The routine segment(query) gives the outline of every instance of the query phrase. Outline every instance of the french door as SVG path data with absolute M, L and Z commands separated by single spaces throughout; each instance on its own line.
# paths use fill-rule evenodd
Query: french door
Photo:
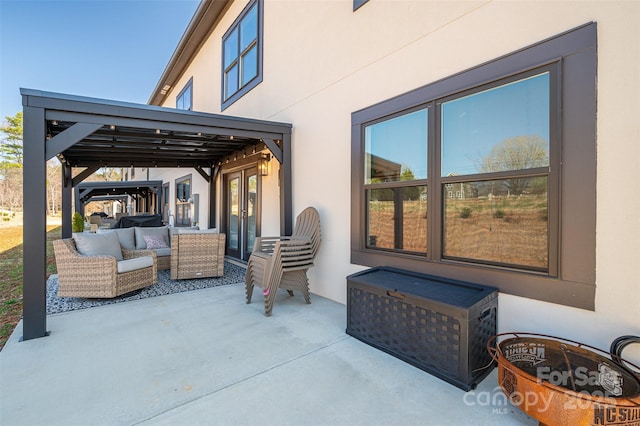
M 224 179 L 225 190 L 224 194 L 225 206 L 225 220 L 223 226 L 226 236 L 226 255 L 247 261 L 253 248 L 254 241 L 257 235 L 259 224 L 259 211 L 258 176 L 256 166 L 239 171 L 225 174 Z

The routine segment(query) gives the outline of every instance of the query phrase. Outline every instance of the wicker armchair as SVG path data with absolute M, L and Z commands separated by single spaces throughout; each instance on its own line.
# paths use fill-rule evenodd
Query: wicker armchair
M 53 241 L 59 283 L 58 294 L 61 297 L 112 298 L 148 286 L 157 282 L 157 264 L 156 253 L 152 250 L 122 250 L 124 260 L 145 256 L 153 257 L 153 266 L 141 268 L 128 272 L 118 273 L 116 257 L 99 255 L 93 256 L 86 256 L 79 253 L 73 239 L 62 239 Z
M 175 280 L 195 278 L 214 277 L 219 277 L 223 276 L 224 270 L 224 261 L 226 234 L 222 233 L 216 233 L 205 231 L 189 231 L 185 232 L 174 233 L 171 238 L 171 254 L 170 258 L 171 266 L 171 279 Z
M 321 242 L 321 231 L 319 215 L 316 209 L 312 207 L 308 207 L 298 215 L 292 236 L 268 237 L 258 237 L 255 242 L 253 251 L 249 259 L 245 276 L 246 296 L 246 302 L 251 303 L 254 285 L 260 286 L 263 291 L 265 310 L 265 315 L 270 317 L 278 288 L 286 289 L 291 297 L 295 289 L 303 293 L 306 303 L 310 303 L 309 284 L 306 272 L 314 264 L 314 260 Z

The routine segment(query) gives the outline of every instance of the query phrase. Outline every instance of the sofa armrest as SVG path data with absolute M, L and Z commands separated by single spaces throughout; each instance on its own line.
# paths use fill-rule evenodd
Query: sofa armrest
M 135 250 L 131 250 L 123 249 L 122 251 L 124 260 L 132 259 L 138 257 L 149 256 L 153 258 L 153 273 L 154 277 L 157 277 L 157 254 L 155 250 L 149 249 Z
M 98 281 L 112 281 L 114 286 L 117 273 L 117 261 L 115 257 L 103 255 L 95 255 L 89 256 L 80 254 L 77 250 L 73 239 L 62 239 L 53 241 L 54 252 L 56 261 L 56 266 L 60 285 L 68 284 L 73 285 L 81 285 Z

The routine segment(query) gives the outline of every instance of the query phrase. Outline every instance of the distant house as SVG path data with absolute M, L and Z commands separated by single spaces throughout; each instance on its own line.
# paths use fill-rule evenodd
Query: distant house
M 640 332 L 640 265 L 639 199 L 625 196 L 623 182 L 639 182 L 640 156 L 638 149 L 640 74 L 640 2 L 493 2 L 381 1 L 281 2 L 265 0 L 203 0 L 149 99 L 152 105 L 292 123 L 292 178 L 294 215 L 311 204 L 320 211 L 324 242 L 310 278 L 312 292 L 345 303 L 346 276 L 367 267 L 386 265 L 495 286 L 500 289 L 499 331 L 532 331 L 581 339 L 604 347 L 616 335 Z M 247 260 L 254 236 L 280 234 L 279 163 L 265 147 L 263 153 L 231 152 L 219 165 L 215 183 L 219 212 L 214 225 L 228 235 L 227 255 Z M 465 188 L 520 181 L 537 188 L 535 195 L 520 195 L 522 217 L 533 208 L 545 212 L 534 225 L 514 222 L 507 225 L 525 230 L 519 240 L 497 238 L 495 227 L 474 239 L 468 234 L 451 234 L 453 215 L 446 215 L 448 199 L 480 200 L 483 194 Z M 149 168 L 148 179 L 165 182 L 165 212 L 170 210 L 178 225 L 209 224 L 208 184 L 200 174 L 188 169 Z M 520 170 L 507 167 L 500 172 L 480 173 L 465 159 L 492 148 L 493 141 L 530 134 L 541 135 L 548 153 L 548 164 Z M 420 225 L 419 243 L 412 247 L 373 245 L 369 229 L 377 216 L 368 200 L 380 189 L 395 193 L 413 190 L 419 197 L 392 196 L 385 207 L 405 215 L 389 215 L 388 232 L 406 232 L 408 219 Z M 394 178 L 393 165 L 410 164 L 412 180 Z M 474 250 L 451 253 L 448 238 L 459 239 Z M 413 207 L 426 214 L 410 215 L 407 199 Z M 389 174 L 384 183 L 369 178 Z

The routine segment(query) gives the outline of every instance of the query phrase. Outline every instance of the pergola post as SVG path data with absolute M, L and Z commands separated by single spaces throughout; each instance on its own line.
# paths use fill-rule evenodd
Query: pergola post
M 62 224 L 62 238 L 70 238 L 72 235 L 72 188 L 71 167 L 64 161 L 61 168 L 62 174 L 62 196 L 61 194 L 62 208 L 61 216 Z
M 217 212 L 216 209 L 217 203 L 217 199 L 216 182 L 219 170 L 219 166 L 212 166 L 210 178 L 208 183 L 209 195 L 209 223 L 208 228 L 217 228 L 216 221 Z
M 280 200 L 281 235 L 291 235 L 293 232 L 293 218 L 292 195 L 292 166 L 291 143 L 291 134 L 287 132 L 283 133 L 282 148 L 283 160 L 280 166 Z
M 23 111 L 24 128 L 23 139 L 23 243 L 23 332 L 22 341 L 46 336 L 46 270 L 46 146 L 45 112 L 43 108 L 24 106 Z

